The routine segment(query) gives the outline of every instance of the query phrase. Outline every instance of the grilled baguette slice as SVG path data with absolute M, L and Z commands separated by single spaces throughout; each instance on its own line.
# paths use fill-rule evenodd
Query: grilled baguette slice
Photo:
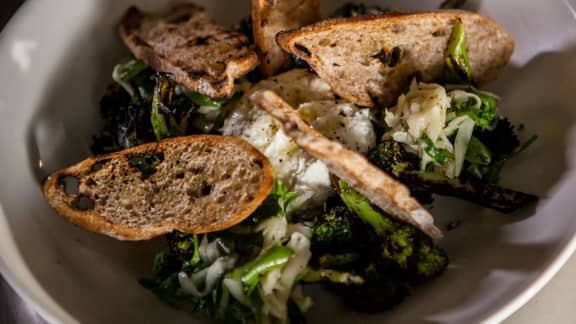
M 276 34 L 281 31 L 285 31 L 314 23 L 321 19 L 321 0 L 278 0 L 274 1 L 264 0 L 252 0 L 252 9 L 253 29 L 254 39 L 259 51 L 260 61 L 260 69 L 264 76 L 269 77 L 288 69 L 292 66 L 292 61 L 289 55 L 282 50 L 276 43 Z
M 222 99 L 233 95 L 235 79 L 253 70 L 258 64 L 257 54 L 252 49 L 247 36 L 231 31 L 215 23 L 207 13 L 205 9 L 191 3 L 174 5 L 168 12 L 162 15 L 145 14 L 135 7 L 129 8 L 124 15 L 118 27 L 119 33 L 124 42 L 136 57 L 141 59 L 156 71 L 161 72 L 168 72 L 175 81 L 182 84 L 191 90 L 215 99 Z
M 333 174 L 345 181 L 365 196 L 373 203 L 392 216 L 402 221 L 410 223 L 420 229 L 434 239 L 442 238 L 442 233 L 434 224 L 434 220 L 427 210 L 423 207 L 411 196 L 408 188 L 388 175 L 372 164 L 362 155 L 347 149 L 339 142 L 330 140 L 311 127 L 300 117 L 299 113 L 274 92 L 269 90 L 260 90 L 252 95 L 251 99 L 258 107 L 266 111 L 281 123 L 286 134 L 299 146 L 311 155 L 324 163 Z
M 479 84 L 495 79 L 504 66 L 508 63 L 514 48 L 514 41 L 504 28 L 489 18 L 473 13 L 453 11 L 443 11 L 395 15 L 386 15 L 329 20 L 295 30 L 279 33 L 276 39 L 282 48 L 308 62 L 318 75 L 332 86 L 333 91 L 342 97 L 358 105 L 372 107 L 376 105 L 391 106 L 408 85 L 412 77 L 417 76 L 421 81 L 430 82 L 439 81 L 442 76 L 444 63 L 443 58 L 454 23 L 458 19 L 462 20 L 466 32 L 470 61 L 475 82 Z
M 251 214 L 270 193 L 273 182 L 273 171 L 267 158 L 242 139 L 210 135 L 171 138 L 160 142 L 146 144 L 111 154 L 87 159 L 74 166 L 55 172 L 43 182 L 43 194 L 55 211 L 71 222 L 92 231 L 110 236 L 120 240 L 145 240 L 176 230 L 188 233 L 203 233 L 226 229 L 240 222 Z

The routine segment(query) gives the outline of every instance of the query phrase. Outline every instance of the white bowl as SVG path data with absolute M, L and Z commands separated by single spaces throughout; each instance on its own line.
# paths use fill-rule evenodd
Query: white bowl
M 56 215 L 43 200 L 39 188 L 39 180 L 49 172 L 87 157 L 90 137 L 98 128 L 97 102 L 107 83 L 114 63 L 128 54 L 116 35 L 114 27 L 123 10 L 135 1 L 89 0 L 27 1 L 0 36 L 0 269 L 17 291 L 51 322 L 116 323 L 178 322 L 188 319 L 188 315 L 165 306 L 135 281 L 148 273 L 153 254 L 162 242 L 125 243 L 87 232 L 71 225 Z M 524 135 L 536 134 L 540 136 L 535 145 L 508 166 L 504 182 L 509 186 L 539 195 L 542 199 L 537 206 L 512 215 L 503 215 L 452 199 L 439 199 L 433 211 L 443 224 L 452 219 L 462 220 L 462 227 L 447 233 L 443 243 L 452 259 L 452 265 L 443 277 L 416 291 L 412 297 L 392 312 L 374 315 L 359 315 L 343 308 L 338 300 L 320 291 L 312 290 L 317 302 L 310 314 L 311 323 L 322 319 L 337 323 L 363 321 L 469 323 L 483 320 L 498 321 L 510 315 L 539 290 L 563 264 L 576 247 L 576 198 L 576 133 L 572 131 L 576 122 L 576 15 L 569 0 L 485 0 L 471 3 L 478 12 L 491 16 L 504 25 L 516 39 L 517 45 L 512 63 L 500 80 L 489 87 L 503 97 L 501 108 L 504 114 L 525 125 Z M 201 1 L 220 22 L 231 23 L 249 13 L 249 1 L 206 1 Z M 396 8 L 431 9 L 440 1 L 396 1 Z M 158 9 L 167 5 L 163 0 L 139 3 L 146 9 Z M 331 8 L 345 1 L 330 1 Z

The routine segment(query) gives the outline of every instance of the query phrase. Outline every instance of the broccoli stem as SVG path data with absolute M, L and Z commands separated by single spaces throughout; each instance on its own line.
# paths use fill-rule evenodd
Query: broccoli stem
M 341 198 L 350 211 L 372 227 L 378 236 L 382 236 L 387 232 L 393 230 L 393 225 L 380 213 L 373 208 L 369 200 L 351 187 L 345 182 L 341 180 L 338 180 L 338 184 Z
M 457 83 L 472 84 L 472 71 L 467 50 L 467 44 L 466 37 L 462 21 L 458 18 L 454 24 L 453 30 L 449 40 L 448 46 L 446 50 L 444 60 L 445 64 L 444 69 L 444 75 L 446 83 Z
M 202 260 L 199 249 L 199 241 L 198 236 L 197 234 L 193 234 L 193 240 L 194 250 L 193 255 L 189 262 L 190 266 L 194 267 L 201 263 L 203 261 Z
M 490 184 L 474 183 L 457 179 L 448 179 L 428 173 L 424 173 L 416 171 L 404 171 L 400 176 L 401 180 L 412 188 L 417 188 L 420 190 L 430 191 L 440 195 L 456 197 L 462 199 L 505 213 L 510 213 L 528 204 L 538 200 L 537 196 L 504 188 L 494 184 Z

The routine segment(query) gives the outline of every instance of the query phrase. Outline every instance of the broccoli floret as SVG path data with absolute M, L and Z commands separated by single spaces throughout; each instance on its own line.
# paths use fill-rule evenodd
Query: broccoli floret
M 448 258 L 445 251 L 433 245 L 428 239 L 420 242 L 415 251 L 416 267 L 416 271 L 415 275 L 417 281 L 426 281 L 438 276 L 440 274 L 445 270 L 448 264 Z
M 368 157 L 371 162 L 384 171 L 401 181 L 406 182 L 403 178 L 403 174 L 408 171 L 415 171 L 419 170 L 418 164 L 419 166 L 418 157 L 414 154 L 408 153 L 402 144 L 391 140 L 387 140 L 381 142 L 369 152 Z M 421 204 L 431 204 L 433 201 L 432 193 L 430 191 L 420 190 L 418 186 L 414 186 L 407 184 L 412 194 Z
M 401 143 L 392 140 L 388 140 L 380 143 L 368 153 L 368 157 L 370 161 L 387 173 L 398 177 L 404 169 L 418 169 L 418 160 L 416 156 L 407 152 L 406 151 Z
M 382 255 L 385 259 L 389 259 L 402 268 L 407 268 L 409 259 L 413 256 L 415 248 L 415 242 L 419 232 L 412 226 L 401 226 L 403 225 L 397 227 L 394 231 L 385 237 L 382 246 Z
M 342 203 L 336 204 L 332 201 L 328 201 L 326 205 L 331 207 L 325 207 L 325 212 L 318 217 L 312 230 L 312 248 L 315 253 L 322 254 L 332 251 L 335 253 L 342 253 L 348 251 L 352 251 L 363 245 L 366 240 L 365 231 L 362 223 L 358 221 Z
M 397 221 L 371 205 L 368 200 L 344 182 L 339 180 L 340 195 L 343 201 L 352 212 L 370 226 L 379 237 L 381 250 L 380 255 L 382 263 L 387 266 L 384 272 L 403 272 L 416 274 L 415 278 L 408 278 L 409 281 L 419 281 L 423 278 L 431 278 L 440 273 L 446 267 L 448 260 L 445 254 L 427 235 L 410 224 Z

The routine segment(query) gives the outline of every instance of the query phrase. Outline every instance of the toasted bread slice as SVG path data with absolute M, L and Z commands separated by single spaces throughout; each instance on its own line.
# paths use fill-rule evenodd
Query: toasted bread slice
M 514 48 L 514 41 L 503 27 L 487 17 L 472 13 L 453 11 L 444 11 L 395 15 L 388 15 L 328 20 L 292 31 L 278 33 L 277 40 L 282 48 L 308 62 L 321 78 L 330 84 L 334 92 L 357 105 L 372 107 L 376 105 L 391 106 L 408 85 L 412 77 L 417 76 L 421 81 L 430 82 L 440 81 L 443 73 L 444 55 L 455 20 L 459 19 L 463 21 L 468 43 L 470 61 L 475 82 L 479 84 L 495 79 L 503 67 L 508 63 Z
M 119 33 L 124 42 L 136 57 L 141 59 L 155 70 L 159 72 L 168 72 L 175 81 L 182 84 L 191 90 L 215 99 L 222 99 L 233 95 L 235 79 L 253 70 L 258 64 L 257 54 L 253 50 L 246 36 L 229 30 L 215 23 L 206 12 L 204 8 L 189 3 L 174 6 L 166 13 L 162 15 L 145 14 L 135 7 L 129 8 L 121 20 L 119 27 Z
M 120 240 L 145 240 L 176 230 L 188 233 L 202 233 L 223 230 L 240 222 L 251 214 L 270 193 L 273 182 L 273 171 L 267 158 L 245 141 L 237 138 L 209 135 L 171 138 L 160 142 L 146 144 L 115 153 L 87 159 L 74 166 L 55 172 L 43 182 L 43 194 L 55 211 L 71 222 L 92 231 L 110 236 Z
M 293 139 L 295 143 L 311 155 L 324 163 L 333 174 L 345 181 L 369 199 L 373 203 L 392 216 L 402 221 L 410 223 L 420 229 L 434 239 L 442 238 L 442 233 L 434 224 L 434 220 L 427 210 L 420 205 L 411 195 L 408 188 L 388 175 L 372 164 L 362 155 L 347 149 L 339 142 L 330 140 L 311 127 L 300 117 L 299 113 L 274 92 L 269 90 L 262 90 L 253 94 L 251 98 L 256 105 L 265 110 L 282 124 L 286 134 Z
M 259 51 L 260 61 L 260 69 L 264 76 L 272 76 L 284 70 L 289 69 L 292 65 L 292 61 L 289 56 L 276 43 L 276 35 L 278 32 L 292 29 L 311 24 L 321 19 L 321 0 L 278 0 L 274 1 L 264 0 L 252 0 L 252 9 L 253 29 L 254 39 Z

